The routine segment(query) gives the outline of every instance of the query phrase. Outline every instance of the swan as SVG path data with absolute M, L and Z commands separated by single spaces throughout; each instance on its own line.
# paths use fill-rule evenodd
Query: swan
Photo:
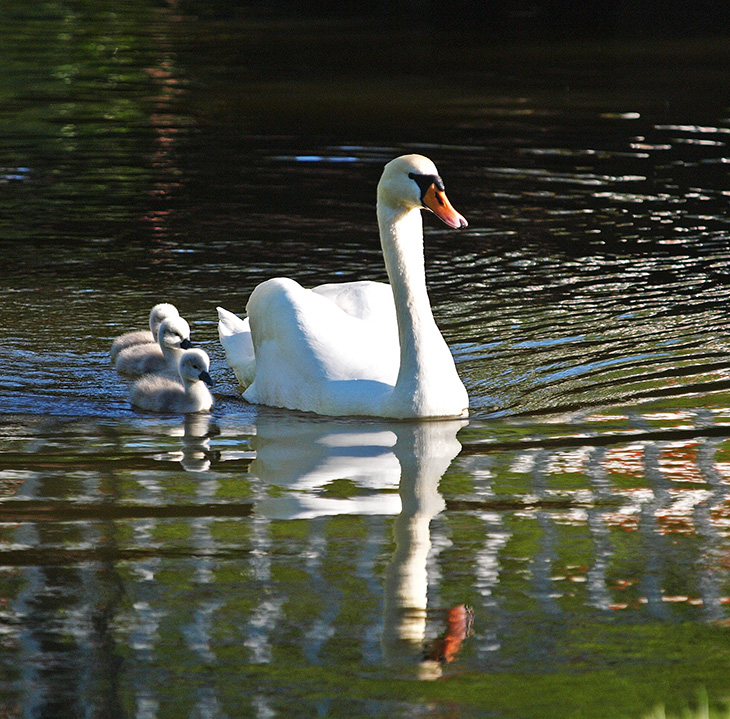
M 116 357 L 120 351 L 133 345 L 155 343 L 159 326 L 163 320 L 169 317 L 175 317 L 179 316 L 179 312 L 174 305 L 167 303 L 159 303 L 154 306 L 150 312 L 149 321 L 150 330 L 139 330 L 126 333 L 116 338 L 111 345 L 110 352 L 112 364 L 116 362 Z
M 184 350 L 180 358 L 178 370 L 180 381 L 159 375 L 147 375 L 135 382 L 130 393 L 130 401 L 133 406 L 148 411 L 167 413 L 192 413 L 209 411 L 213 404 L 213 397 L 204 383 L 209 385 L 213 384 L 209 371 L 209 357 L 202 349 L 193 348 Z
M 118 354 L 115 363 L 116 370 L 121 374 L 137 377 L 150 373 L 177 377 L 179 360 L 183 351 L 192 347 L 190 340 L 190 329 L 186 320 L 180 316 L 168 318 L 162 321 L 158 330 L 158 343 L 134 345 L 123 350 Z
M 451 228 L 466 228 L 467 222 L 449 202 L 434 162 L 421 155 L 404 155 L 387 163 L 377 188 L 377 215 L 382 249 L 390 284 L 363 282 L 324 285 L 309 291 L 290 278 L 273 278 L 258 285 L 249 298 L 245 320 L 219 307 L 219 337 L 228 361 L 245 390 L 243 396 L 248 402 L 335 416 L 355 415 L 394 418 L 439 417 L 462 417 L 468 415 L 468 397 L 448 347 L 433 318 L 426 287 L 421 209 L 429 209 Z

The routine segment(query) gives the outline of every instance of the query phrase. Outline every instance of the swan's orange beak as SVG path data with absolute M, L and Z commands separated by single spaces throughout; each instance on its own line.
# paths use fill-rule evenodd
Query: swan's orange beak
M 458 229 L 467 227 L 468 224 L 465 218 L 453 208 L 446 195 L 444 190 L 438 188 L 434 182 L 427 190 L 422 199 L 423 204 L 441 219 L 444 223 L 453 228 Z

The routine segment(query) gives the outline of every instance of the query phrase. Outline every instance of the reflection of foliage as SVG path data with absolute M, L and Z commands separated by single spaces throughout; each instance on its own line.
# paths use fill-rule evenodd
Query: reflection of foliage
M 142 87 L 146 76 L 145 66 L 159 63 L 158 37 L 150 29 L 151 17 L 137 8 L 132 12 L 94 12 L 94 3 L 77 3 L 74 11 L 58 3 L 45 3 L 43 13 L 29 13 L 23 4 L 4 3 L 3 18 L 9 27 L 4 34 L 6 71 L 2 75 L 0 90 L 4 99 L 3 111 L 13 110 L 3 121 L 14 122 L 14 130 L 32 136 L 42 135 L 56 137 L 61 148 L 75 149 L 65 138 L 77 137 L 81 140 L 102 132 L 107 138 L 130 131 L 130 122 L 140 123 L 147 115 L 142 101 L 150 88 Z M 26 52 L 29 44 L 33 47 L 33 53 Z
M 26 220 L 40 224 L 36 234 L 52 236 L 80 233 L 93 222 L 128 221 L 130 213 L 138 216 L 140 199 L 149 203 L 156 167 L 166 166 L 160 154 L 168 151 L 166 138 L 175 132 L 168 119 L 178 88 L 165 37 L 167 19 L 162 9 L 141 5 L 102 3 L 87 0 L 70 4 L 55 2 L 36 4 L 0 2 L 4 28 L 1 39 L 4 71 L 0 75 L 0 120 L 7 135 L 16 138 L 14 162 L 28 169 L 29 190 L 22 201 L 27 205 Z M 3 236 L 21 238 L 30 228 L 15 223 Z M 176 119 L 177 129 L 184 120 Z
M 363 488 L 359 487 L 355 482 L 350 479 L 344 478 L 339 478 L 331 481 L 321 489 L 321 495 L 333 498 L 346 498 L 365 495 Z

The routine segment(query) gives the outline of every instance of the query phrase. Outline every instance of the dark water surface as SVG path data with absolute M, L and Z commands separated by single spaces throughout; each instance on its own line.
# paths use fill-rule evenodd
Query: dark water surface
M 0 715 L 11 717 L 727 717 L 730 607 L 730 286 L 728 53 L 725 39 L 508 45 L 451 41 L 420 28 L 383 34 L 364 22 L 297 22 L 236 12 L 203 14 L 170 3 L 0 2 L 0 278 Z M 250 406 L 241 400 L 217 340 L 217 304 L 242 313 L 251 288 L 270 275 L 293 275 L 304 284 L 384 277 L 374 213 L 375 186 L 384 162 L 402 152 L 422 152 L 437 162 L 453 203 L 471 222 L 457 234 L 426 217 L 427 271 L 434 310 L 471 397 L 470 422 L 397 423 L 327 419 Z M 193 340 L 211 354 L 217 404 L 210 416 L 146 416 L 130 410 L 127 384 L 108 365 L 111 338 L 143 324 L 153 303 L 173 301 L 192 325 Z

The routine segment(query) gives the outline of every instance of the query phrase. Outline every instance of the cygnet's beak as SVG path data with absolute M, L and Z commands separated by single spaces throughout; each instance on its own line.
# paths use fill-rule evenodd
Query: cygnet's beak
M 184 338 L 179 346 L 183 349 L 188 349 L 193 348 L 193 345 L 189 338 Z
M 200 380 L 204 381 L 207 385 L 212 386 L 214 385 L 214 382 L 208 371 L 203 370 L 200 374 L 199 377 Z
M 464 228 L 468 226 L 467 220 L 453 208 L 446 195 L 444 190 L 440 189 L 433 182 L 423 196 L 422 201 L 425 206 L 436 214 L 444 223 L 453 228 L 458 229 Z

